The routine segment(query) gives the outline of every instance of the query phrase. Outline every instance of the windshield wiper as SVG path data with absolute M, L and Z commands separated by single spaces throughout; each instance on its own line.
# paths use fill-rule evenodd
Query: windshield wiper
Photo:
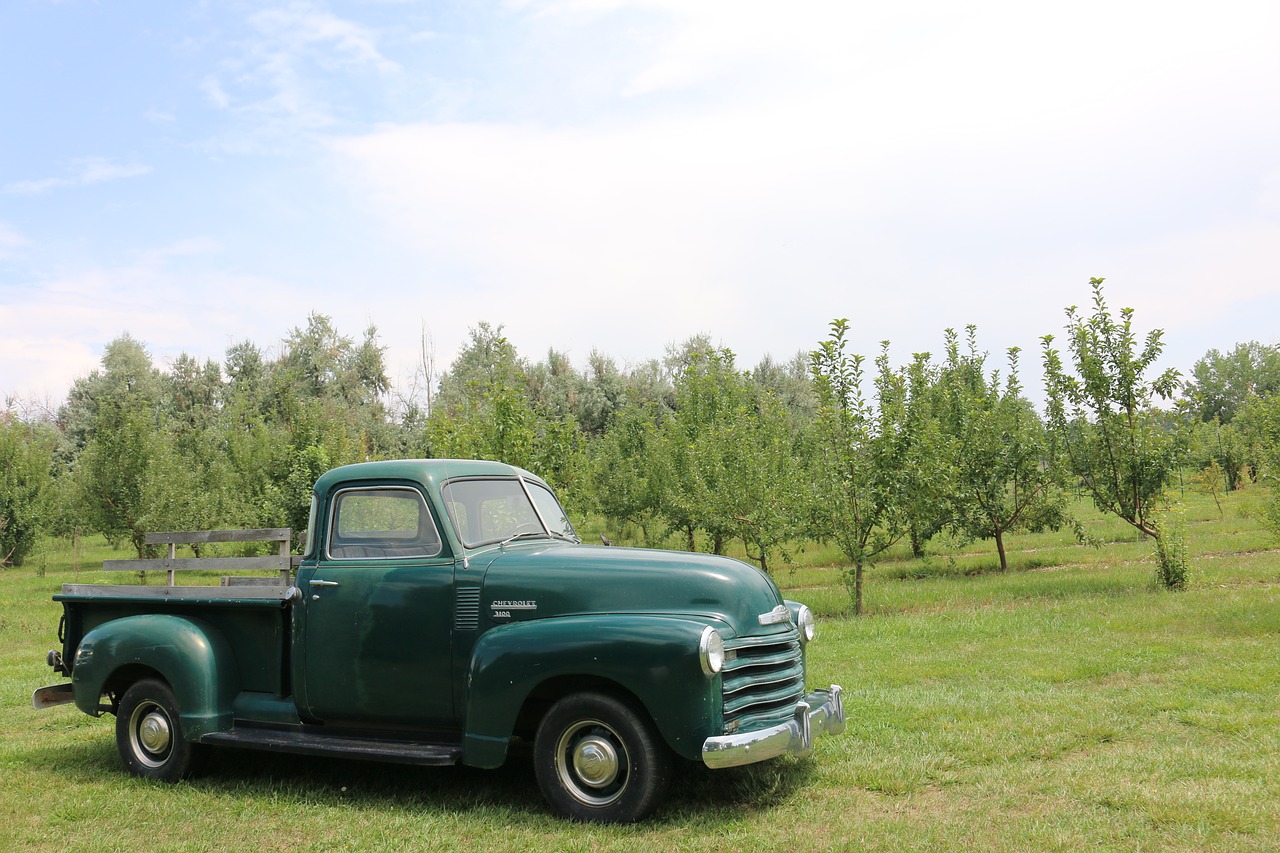
M 549 531 L 550 535 L 555 538 L 577 544 L 581 544 L 581 538 L 576 536 L 555 531 Z
M 539 530 L 540 531 L 521 531 L 515 533 L 498 543 L 499 547 L 505 546 L 507 544 L 518 539 L 533 537 L 544 537 L 548 535 L 547 532 Z

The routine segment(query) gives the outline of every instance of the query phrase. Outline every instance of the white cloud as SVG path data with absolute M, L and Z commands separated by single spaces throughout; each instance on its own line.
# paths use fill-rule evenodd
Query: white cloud
M 220 109 L 230 110 L 239 122 L 212 143 L 219 149 L 240 154 L 282 149 L 295 150 L 298 135 L 324 131 L 337 123 L 337 115 L 350 107 L 351 101 L 339 95 L 350 80 L 369 70 L 380 77 L 399 74 L 403 69 L 380 50 L 377 32 L 356 22 L 338 16 L 311 2 L 293 2 L 256 11 L 246 18 L 248 33 L 233 46 L 220 64 L 219 72 L 205 76 L 199 87 L 208 101 Z
M 624 358 L 656 354 L 665 342 L 708 329 L 750 359 L 767 352 L 783 358 L 823 337 L 830 317 L 850 315 L 864 352 L 886 336 L 900 353 L 938 348 L 943 327 L 974 322 L 993 353 L 1015 344 L 1033 351 L 1040 335 L 1061 328 L 1064 305 L 1087 301 L 1089 275 L 1105 275 L 1119 295 L 1140 297 L 1151 321 L 1173 327 L 1198 314 L 1196 294 L 1230 269 L 1210 314 L 1227 315 L 1262 295 L 1277 292 L 1277 234 L 1262 176 L 1280 171 L 1280 58 L 1276 12 L 1266 4 L 1228 3 L 1207 17 L 1201 7 L 1089 4 L 1054 13 L 1020 3 L 864 5 L 837 3 L 770 4 L 631 0 L 571 0 L 525 4 L 536 19 L 612 26 L 617 12 L 648 12 L 669 22 L 652 52 L 615 58 L 635 70 L 618 93 L 619 103 L 651 99 L 645 109 L 570 126 L 508 121 L 391 125 L 333 142 L 337 168 L 364 209 L 385 223 L 420 260 L 424 288 L 441 314 L 502 322 L 526 355 L 568 340 Z M 725 81 L 750 79 L 753 68 L 771 76 L 745 97 Z M 676 97 L 699 88 L 700 99 Z
M 201 80 L 200 88 L 210 103 L 221 109 L 225 109 L 231 105 L 231 98 L 225 91 L 220 82 L 215 76 L 208 75 Z
M 9 331 L 0 338 L 0 396 L 61 400 L 75 379 L 98 367 L 103 346 L 127 331 L 146 344 L 157 366 L 165 366 L 183 352 L 220 361 L 228 346 L 240 340 L 252 340 L 260 346 L 274 346 L 288 321 L 304 310 L 306 294 L 288 283 L 254 275 L 173 269 L 170 260 L 211 250 L 209 242 L 198 239 L 142 253 L 136 262 L 127 266 L 73 272 L 17 286 L 0 305 L 0 327 Z
M 199 86 L 231 123 L 219 145 L 239 151 L 286 148 L 299 157 L 270 190 L 287 197 L 290 170 L 314 180 L 324 167 L 349 190 L 355 210 L 320 224 L 348 223 L 353 249 L 376 257 L 378 287 L 343 288 L 325 280 L 305 287 L 209 270 L 253 268 L 231 236 L 165 245 L 98 272 L 41 275 L 32 286 L 49 292 L 56 310 L 41 313 L 36 298 L 3 307 L 6 328 L 47 330 L 46 354 L 94 366 L 101 344 L 128 328 L 164 355 L 184 347 L 218 358 L 228 330 L 261 344 L 316 310 L 332 314 L 348 335 L 370 320 L 381 326 L 392 366 L 412 362 L 420 320 L 427 320 L 441 348 L 440 363 L 477 320 L 504 323 L 523 355 L 536 358 L 554 344 L 581 362 L 593 345 L 622 361 L 660 355 L 663 344 L 706 330 L 739 352 L 745 365 L 765 351 L 783 359 L 823 337 L 833 316 L 850 316 L 862 353 L 889 337 L 897 355 L 939 346 L 943 326 L 976 322 L 983 347 L 1035 349 L 1038 335 L 1061 328 L 1065 304 L 1087 302 L 1089 275 L 1105 275 L 1116 305 L 1135 304 L 1141 321 L 1182 329 L 1199 318 L 1238 319 L 1241 340 L 1269 319 L 1242 307 L 1277 293 L 1280 195 L 1280 6 L 1228 0 L 1216 5 L 1085 2 L 1062 8 L 1018 2 L 860 4 L 798 0 L 785 6 L 753 0 L 510 0 L 519 20 L 490 23 L 488 15 L 409 17 L 395 36 L 404 68 L 390 57 L 387 36 L 349 11 L 337 16 L 320 3 L 282 2 L 251 13 L 230 52 Z M 67 175 L 9 184 L 6 193 L 33 193 L 142 174 L 146 167 L 101 160 L 75 163 Z M 306 270 L 310 219 L 294 208 L 282 220 L 275 263 Z M 307 163 L 313 141 L 347 119 L 328 164 Z M 387 116 L 382 95 L 397 116 L 447 112 L 455 121 L 372 125 Z M 0 225 L 0 257 L 21 250 L 23 236 Z M 0 371 L 24 357 L 9 339 L 0 355 Z M 225 194 L 261 200 L 266 191 L 227 184 Z
M 252 25 L 271 41 L 275 49 L 281 49 L 288 55 L 297 57 L 316 46 L 336 51 L 340 61 L 371 65 L 384 72 L 399 70 L 399 66 L 384 56 L 378 48 L 376 37 L 372 31 L 351 21 L 342 19 L 310 3 L 294 2 L 287 6 L 261 11 L 250 18 Z
M 31 195 L 43 193 L 53 189 L 84 186 L 146 175 L 151 172 L 151 166 L 135 163 L 116 163 L 101 157 L 88 157 L 71 161 L 72 172 L 70 176 L 12 182 L 5 186 L 5 192 L 12 194 Z
M 14 256 L 19 250 L 28 245 L 30 241 L 5 223 L 0 221 L 0 261 Z

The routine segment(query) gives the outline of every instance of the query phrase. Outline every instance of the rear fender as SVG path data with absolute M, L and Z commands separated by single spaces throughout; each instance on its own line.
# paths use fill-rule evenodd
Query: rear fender
M 232 718 L 232 702 L 239 685 L 238 665 L 230 646 L 219 630 L 202 619 L 154 614 L 123 617 L 104 623 L 84 636 L 76 650 L 72 670 L 72 683 L 76 707 L 96 717 L 101 713 L 100 698 L 108 689 L 121 693 L 128 686 L 120 680 L 134 681 L 130 671 L 154 671 L 170 685 L 178 701 L 183 732 L 187 740 L 194 740 L 205 734 L 230 728 Z
M 582 679 L 596 683 L 611 682 L 639 701 L 668 745 L 680 755 L 697 758 L 704 738 L 719 729 L 721 709 L 719 676 L 706 676 L 699 662 L 699 641 L 706 622 L 677 617 L 610 614 L 546 619 L 502 625 L 485 633 L 476 644 L 469 667 L 464 762 L 479 767 L 497 767 L 505 760 L 507 747 L 523 704 L 539 686 L 553 681 Z

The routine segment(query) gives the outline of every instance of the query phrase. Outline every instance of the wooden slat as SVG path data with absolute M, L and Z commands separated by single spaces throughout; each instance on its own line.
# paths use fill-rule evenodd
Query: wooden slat
M 288 596 L 288 591 L 284 586 L 268 587 L 247 586 L 243 587 L 199 586 L 192 587 L 101 584 L 63 584 L 62 595 L 67 596 L 119 599 L 163 599 L 172 597 L 187 600 L 245 600 L 284 601 Z
M 282 541 L 291 541 L 292 528 L 271 528 L 266 529 L 204 531 L 155 532 L 146 534 L 145 544 L 191 544 L 225 542 Z
M 144 542 L 148 545 L 168 544 L 168 557 L 156 559 L 108 560 L 103 563 L 103 571 L 165 571 L 167 588 L 175 588 L 175 572 L 184 570 L 203 571 L 278 571 L 281 585 L 288 584 L 291 568 L 298 564 L 298 559 L 290 555 L 292 528 L 264 528 L 245 530 L 189 531 L 155 532 L 146 534 Z M 176 545 L 184 544 L 259 542 L 260 541 L 276 542 L 278 555 L 271 557 L 228 557 L 176 558 Z
M 245 576 L 222 576 L 220 586 L 225 587 L 259 587 L 284 588 L 288 584 L 279 577 Z
M 213 557 L 197 558 L 108 560 L 103 562 L 103 571 L 159 571 L 192 570 L 224 571 L 255 570 L 286 571 L 291 567 L 291 557 L 287 556 L 241 557 Z

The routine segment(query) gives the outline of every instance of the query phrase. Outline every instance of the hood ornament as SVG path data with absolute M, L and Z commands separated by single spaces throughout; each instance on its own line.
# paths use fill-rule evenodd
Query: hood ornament
M 758 616 L 758 621 L 761 626 L 766 626 L 783 623 L 787 623 L 791 622 L 791 615 L 789 610 L 784 604 L 780 604 L 772 610 Z

